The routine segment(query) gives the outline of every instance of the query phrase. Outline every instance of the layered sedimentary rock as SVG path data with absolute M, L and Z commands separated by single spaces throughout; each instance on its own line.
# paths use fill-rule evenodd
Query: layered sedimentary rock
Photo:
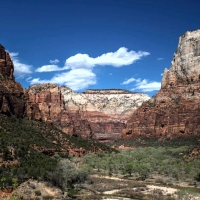
M 87 138 L 96 138 L 94 139 L 109 141 L 120 137 L 122 129 L 124 129 L 126 120 L 130 117 L 131 113 L 142 104 L 142 102 L 149 99 L 148 95 L 144 94 L 134 93 L 124 90 L 88 90 L 83 93 L 77 93 L 66 87 L 59 87 L 53 84 L 43 84 L 41 85 L 35 85 L 26 90 L 26 94 L 28 102 L 27 105 L 27 114 L 30 119 L 36 119 L 50 122 L 67 133 L 75 134 Z
M 143 136 L 152 137 L 159 137 L 163 136 L 171 138 L 181 136 L 195 135 L 200 134 L 200 29 L 195 31 L 189 31 L 180 37 L 177 51 L 174 54 L 170 69 L 165 69 L 160 90 L 157 94 L 148 101 L 142 104 L 140 108 L 136 110 L 128 121 L 122 135 L 123 138 L 127 138 Z
M 8 53 L 7 53 L 2 45 L 0 45 L 0 113 L 3 113 L 9 115 L 9 116 L 14 115 L 18 117 L 23 117 L 25 109 L 25 102 L 23 99 L 23 90 L 21 86 L 18 82 L 15 82 L 13 74 L 14 70 L 14 67 L 10 57 Z
M 125 126 L 125 123 L 130 116 L 132 112 L 140 106 L 142 102 L 149 99 L 149 96 L 145 94 L 135 93 L 124 90 L 88 90 L 83 93 L 78 93 L 72 92 L 65 90 L 62 91 L 64 97 L 65 103 L 65 107 L 72 112 L 79 112 L 89 123 L 91 127 L 93 134 L 93 138 L 104 141 L 108 141 L 116 139 L 121 137 L 121 133 Z
M 4 47 L 0 44 L 0 72 L 1 76 L 2 76 L 6 78 L 10 78 L 8 79 L 14 80 L 13 71 L 14 73 L 14 66 L 8 53 L 6 52 Z
M 25 94 L 27 102 L 26 105 L 26 114 L 29 119 L 36 120 L 40 120 L 49 123 L 51 123 L 60 129 L 68 134 L 76 136 L 81 136 L 87 138 L 91 138 L 92 134 L 90 126 L 88 122 L 77 112 L 71 113 L 65 106 L 64 96 L 62 94 L 62 90 L 72 90 L 64 86 L 60 88 L 55 84 L 42 84 L 40 85 L 35 85 L 25 90 Z

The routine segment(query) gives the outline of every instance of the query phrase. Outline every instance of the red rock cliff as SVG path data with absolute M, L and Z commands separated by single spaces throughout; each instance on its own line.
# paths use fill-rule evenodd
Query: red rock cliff
M 23 90 L 21 86 L 18 82 L 15 82 L 13 74 L 14 70 L 14 67 L 10 57 L 8 53 L 7 53 L 2 45 L 0 45 L 0 113 L 3 113 L 9 115 L 9 116 L 14 115 L 17 117 L 22 117 L 24 116 L 25 106 L 25 102 L 23 98 Z
M 77 136 L 81 136 L 85 138 L 91 138 L 92 134 L 90 126 L 87 120 L 83 119 L 81 115 L 77 112 L 72 113 L 70 110 L 66 109 L 65 106 L 64 98 L 59 87 L 55 84 L 43 84 L 39 85 L 34 85 L 29 88 L 25 90 L 25 95 L 27 100 L 26 107 L 26 113 L 29 119 L 32 119 L 41 120 L 48 123 L 51 123 L 60 129 L 68 134 Z M 61 87 L 64 88 L 66 87 Z
M 170 69 L 170 70 L 165 69 L 163 76 L 161 89 L 152 99 L 142 104 L 142 106 L 136 110 L 126 124 L 126 128 L 123 132 L 122 137 L 126 139 L 133 137 L 145 136 L 150 137 L 159 137 L 163 136 L 172 138 L 178 136 L 183 136 L 200 134 L 200 29 L 195 31 L 189 31 L 179 38 L 178 48 L 174 55 Z
M 150 98 L 144 94 L 134 93 L 123 90 L 89 90 L 83 93 L 76 93 L 67 87 L 59 87 L 54 84 L 42 84 L 40 85 L 36 85 L 31 87 L 25 91 L 27 98 L 27 114 L 30 119 L 34 119 L 48 121 L 52 123 L 67 133 L 78 135 L 88 138 L 94 138 L 103 141 L 109 141 L 121 137 L 121 132 L 125 127 L 125 121 L 129 118 L 132 111 L 142 104 L 142 102 Z

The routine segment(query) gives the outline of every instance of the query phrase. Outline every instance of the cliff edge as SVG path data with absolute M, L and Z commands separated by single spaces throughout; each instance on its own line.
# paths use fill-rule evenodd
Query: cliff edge
M 24 116 L 25 106 L 25 102 L 23 98 L 23 89 L 19 83 L 15 82 L 13 74 L 14 72 L 14 66 L 8 53 L 6 52 L 4 47 L 0 44 L 0 112 L 9 116 L 13 115 L 17 117 L 22 117 Z
M 189 31 L 180 37 L 178 47 L 175 53 L 169 70 L 165 69 L 163 75 L 161 89 L 157 94 L 148 101 L 143 103 L 141 107 L 136 110 L 127 122 L 126 127 L 123 131 L 122 138 L 126 139 L 130 138 L 143 136 L 148 137 L 166 137 L 171 138 L 179 136 L 183 136 L 198 135 L 200 132 L 200 30 L 196 30 L 194 31 Z

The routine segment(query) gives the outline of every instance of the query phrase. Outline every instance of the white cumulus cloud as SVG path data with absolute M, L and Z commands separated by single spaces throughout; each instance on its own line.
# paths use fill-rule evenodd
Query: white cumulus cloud
M 60 68 L 56 65 L 45 65 L 41 67 L 40 67 L 35 70 L 35 72 L 47 72 L 58 71 L 62 71 L 68 69 L 67 67 Z
M 31 68 L 33 66 L 25 64 L 20 62 L 18 57 L 18 53 L 14 52 L 9 52 L 9 54 L 14 65 L 14 75 L 18 78 L 23 78 L 25 75 L 30 74 L 32 73 Z
M 74 90 L 78 90 L 87 88 L 89 85 L 93 85 L 96 84 L 96 76 L 91 70 L 85 69 L 73 69 L 68 72 L 64 72 L 59 74 L 57 74 L 54 76 L 49 80 L 42 80 L 39 78 L 35 78 L 29 81 L 32 84 L 51 83 L 55 83 L 61 85 L 65 85 L 69 87 Z
M 52 64 L 56 64 L 59 63 L 59 60 L 57 59 L 53 60 L 48 61 Z
M 129 51 L 128 53 L 128 49 L 124 47 L 120 47 L 116 52 L 111 52 L 103 54 L 102 55 L 95 58 L 90 57 L 88 54 L 77 54 L 67 59 L 65 63 L 65 66 L 67 66 L 72 69 L 83 68 L 91 69 L 92 68 L 98 65 L 103 66 L 107 65 L 115 67 L 121 67 L 127 65 L 133 64 L 136 61 L 141 59 L 141 58 L 150 54 L 149 52 L 141 51 L 136 52 L 134 51 Z
M 91 57 L 87 54 L 83 54 L 79 53 L 66 59 L 65 63 L 63 67 L 60 67 L 56 64 L 59 62 L 57 59 L 51 60 L 49 65 L 44 65 L 36 69 L 35 72 L 46 72 L 61 71 L 68 70 L 68 71 L 56 74 L 51 79 L 47 80 L 43 80 L 39 78 L 35 78 L 27 80 L 32 84 L 47 83 L 56 83 L 60 85 L 66 85 L 74 90 L 78 90 L 87 88 L 88 86 L 96 84 L 97 81 L 96 74 L 92 71 L 94 67 L 99 66 L 106 66 L 120 67 L 132 64 L 137 61 L 150 54 L 149 52 L 141 51 L 136 52 L 132 50 L 130 52 L 126 47 L 122 47 L 117 50 L 118 51 L 105 53 L 95 58 Z M 109 74 L 112 75 L 112 73 Z
M 122 83 L 122 85 L 130 84 L 132 82 L 137 80 L 135 78 L 131 78 L 127 80 Z
M 161 82 L 151 81 L 145 80 L 147 79 L 141 80 L 142 79 L 137 79 L 136 84 L 133 86 L 135 87 L 130 90 L 139 90 L 143 92 L 149 92 L 153 91 L 158 90 L 161 88 Z

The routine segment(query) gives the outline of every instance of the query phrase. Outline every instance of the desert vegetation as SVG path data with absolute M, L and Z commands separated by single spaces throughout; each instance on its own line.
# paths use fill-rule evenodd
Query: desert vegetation
M 141 138 L 137 140 L 117 141 L 113 144 L 115 148 L 123 144 L 133 148 L 129 150 L 116 150 L 96 141 L 84 139 L 67 135 L 61 131 L 50 125 L 37 121 L 33 121 L 25 119 L 18 119 L 14 117 L 8 117 L 4 115 L 0 115 L 0 142 L 1 146 L 0 153 L 0 186 L 2 191 L 10 188 L 15 190 L 28 180 L 27 189 L 32 195 L 33 199 L 52 198 L 47 193 L 43 193 L 39 186 L 35 188 L 31 187 L 31 180 L 44 181 L 51 187 L 55 186 L 61 190 L 61 194 L 70 199 L 100 199 L 108 197 L 115 197 L 135 199 L 159 199 L 162 195 L 162 199 L 191 199 L 199 193 L 200 170 L 200 157 L 191 153 L 196 147 L 198 138 L 194 137 L 161 141 L 154 139 Z M 150 185 L 176 188 L 176 193 L 167 195 L 160 189 L 150 189 Z M 69 149 L 83 149 L 86 153 L 81 157 L 75 157 L 69 154 Z M 20 199 L 20 192 L 18 196 L 12 196 Z
M 200 199 L 199 195 L 200 189 L 199 190 L 200 161 L 199 157 L 192 159 L 190 154 L 192 146 L 185 146 L 171 147 L 167 146 L 161 147 L 148 147 L 138 148 L 131 150 L 125 150 L 118 152 L 89 154 L 80 158 L 73 158 L 72 161 L 76 163 L 76 165 L 86 168 L 90 172 L 90 176 L 88 176 L 90 183 L 84 185 L 86 189 L 90 191 L 92 195 L 96 195 L 96 199 L 101 199 L 100 196 L 110 195 L 116 197 L 124 197 L 134 199 L 195 199 L 195 196 Z M 164 188 L 170 188 L 174 189 L 174 192 L 165 193 L 162 189 L 159 189 L 160 186 Z M 154 187 L 151 191 L 150 186 Z
M 65 188 L 65 185 L 59 181 L 57 177 L 61 177 L 62 173 L 60 173 L 64 166 L 68 166 L 67 170 L 72 168 L 74 173 L 71 177 L 67 177 L 67 181 L 68 185 L 73 185 L 75 181 L 79 182 L 83 179 L 78 176 L 86 176 L 84 171 L 75 170 L 74 165 L 60 159 L 68 158 L 70 149 L 80 151 L 80 149 L 85 153 L 99 151 L 114 151 L 112 148 L 93 140 L 88 140 L 77 137 L 70 136 L 64 133 L 53 126 L 42 122 L 12 117 L 8 117 L 5 115 L 0 114 L 0 185 L 0 189 L 5 190 L 6 188 L 10 188 L 14 189 L 23 182 L 31 178 L 40 181 L 47 181 L 53 185 Z
M 190 156 L 189 154 L 190 150 L 188 146 L 183 146 L 181 147 L 155 147 L 137 148 L 133 150 L 124 150 L 119 153 L 114 152 L 105 154 L 103 153 L 89 154 L 80 159 L 80 162 L 92 169 L 102 174 L 111 176 L 114 175 L 123 175 L 127 177 L 133 177 L 142 180 L 160 175 L 161 176 L 169 177 L 166 183 L 171 180 L 176 181 L 182 180 L 189 181 L 199 180 L 200 168 L 200 157 L 190 161 Z

